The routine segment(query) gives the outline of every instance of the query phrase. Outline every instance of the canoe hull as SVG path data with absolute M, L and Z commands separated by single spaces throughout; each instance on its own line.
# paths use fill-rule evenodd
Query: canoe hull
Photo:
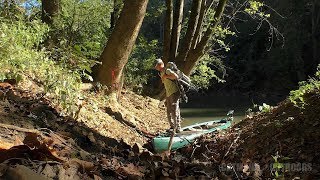
M 178 133 L 173 137 L 171 150 L 176 150 L 183 147 L 193 143 L 195 139 L 203 135 L 207 134 L 221 130 L 226 129 L 231 126 L 231 121 L 223 120 L 218 120 L 214 121 L 210 121 L 193 125 L 189 126 L 183 128 L 181 133 Z M 161 135 L 156 137 L 155 137 L 152 142 L 155 152 L 159 153 L 168 150 L 169 143 L 170 139 L 170 136 L 166 135 L 167 136 Z M 187 131 L 196 127 L 218 124 L 218 123 L 222 123 L 217 126 L 209 129 L 208 129 L 197 131 Z

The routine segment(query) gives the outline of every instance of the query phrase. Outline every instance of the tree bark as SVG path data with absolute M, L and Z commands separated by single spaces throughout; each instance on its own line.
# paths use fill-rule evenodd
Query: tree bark
M 191 49 L 194 49 L 199 41 L 200 41 L 202 32 L 203 21 L 205 16 L 207 12 L 211 7 L 212 6 L 214 1 L 212 0 L 203 0 L 202 2 L 199 18 L 196 31 L 195 34 L 195 35 L 192 42 Z
M 100 58 L 102 65 L 98 69 L 96 80 L 105 85 L 109 88 L 108 94 L 112 93 L 116 93 L 119 89 L 121 85 L 121 76 L 125 65 L 131 52 L 137 37 L 143 20 L 145 15 L 147 6 L 148 0 L 125 0 L 124 5 L 119 18 L 110 37 L 104 50 Z
M 179 40 L 181 31 L 183 15 L 184 1 L 185 0 L 177 0 L 175 5 L 175 9 L 174 16 L 172 32 L 170 50 L 170 60 L 173 61 L 175 60 L 177 53 L 177 52 L 179 45 Z
M 162 59 L 164 63 L 167 63 L 169 61 L 170 55 L 171 35 L 173 23 L 173 4 L 172 0 L 166 0 L 166 4 L 167 10 L 166 10 L 164 30 L 163 49 L 163 57 Z
M 42 0 L 42 21 L 50 25 L 53 23 L 53 19 L 58 15 L 59 11 L 59 5 L 60 1 L 58 0 Z
M 177 64 L 182 64 L 180 63 L 184 62 L 191 47 L 192 41 L 194 38 L 197 26 L 200 13 L 201 6 L 202 0 L 193 0 L 192 5 L 190 17 L 189 19 L 188 26 L 185 37 L 184 38 L 183 43 L 180 50 L 178 55 L 176 59 Z
M 119 0 L 114 0 L 113 8 L 113 12 L 111 12 L 110 27 L 112 29 L 114 29 L 116 23 L 120 13 L 121 5 L 121 1 Z
M 214 31 L 213 31 L 217 26 L 219 24 L 220 20 L 225 8 L 227 0 L 219 0 L 219 3 L 216 9 L 213 21 L 211 22 L 211 26 L 209 27 L 208 28 L 204 34 L 204 35 L 201 40 L 198 44 L 195 49 L 191 50 L 188 54 L 187 58 L 183 65 L 181 66 L 180 67 L 185 74 L 190 75 L 192 70 L 196 64 L 199 59 L 204 55 L 205 49 L 209 41 L 211 36 L 212 36 Z

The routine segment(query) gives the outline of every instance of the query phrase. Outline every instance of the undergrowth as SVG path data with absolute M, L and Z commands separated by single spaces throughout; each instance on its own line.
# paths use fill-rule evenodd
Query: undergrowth
M 303 108 L 305 104 L 305 95 L 308 93 L 315 91 L 319 93 L 320 93 L 320 65 L 318 65 L 318 67 L 315 77 L 311 78 L 307 81 L 303 81 L 299 83 L 299 89 L 291 91 L 290 94 L 289 98 L 291 102 L 292 102 L 296 105 Z
M 46 39 L 46 34 L 49 30 L 49 27 L 38 20 L 29 21 L 21 20 L 9 20 L 4 18 L 0 20 L 0 65 L 2 69 L 0 72 L 0 81 L 4 81 L 6 79 L 16 79 L 18 83 L 25 77 L 30 78 L 43 86 L 44 92 L 48 97 L 52 98 L 52 103 L 62 109 L 62 113 L 70 115 L 74 114 L 77 110 L 77 105 L 75 104 L 80 96 L 80 89 L 81 75 L 76 71 L 72 71 L 56 63 L 48 57 L 48 53 L 45 48 L 41 48 L 41 43 Z

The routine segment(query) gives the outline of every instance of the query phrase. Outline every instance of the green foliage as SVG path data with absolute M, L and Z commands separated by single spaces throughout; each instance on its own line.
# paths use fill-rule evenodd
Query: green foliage
M 211 50 L 198 60 L 198 62 L 191 75 L 192 81 L 200 88 L 207 89 L 211 85 L 212 79 L 216 80 L 223 83 L 225 82 L 224 77 L 226 73 L 225 67 L 223 63 L 223 58 L 218 54 L 222 53 L 227 52 L 231 49 L 228 43 L 226 43 L 226 39 L 230 36 L 234 36 L 236 34 L 228 28 L 224 28 L 220 23 L 213 31 L 213 35 L 210 39 L 209 45 L 208 45 Z M 203 28 L 204 32 L 207 28 L 211 28 L 211 24 L 214 19 L 214 15 L 215 13 L 214 9 L 209 9 L 203 23 Z
M 61 10 L 58 17 L 55 20 L 52 29 L 50 33 L 55 44 L 55 50 L 52 51 L 50 56 L 65 66 L 69 69 L 82 72 L 83 76 L 90 80 L 93 79 L 86 72 L 91 72 L 91 68 L 97 61 L 102 52 L 110 32 L 110 14 L 112 10 L 112 5 L 111 0 L 106 1 L 102 0 L 78 1 L 79 0 L 61 0 Z
M 273 107 L 265 103 L 264 103 L 260 106 L 259 107 L 259 111 L 261 112 L 265 112 L 266 113 L 271 111 L 272 108 Z
M 308 92 L 316 91 L 320 92 L 320 66 L 319 64 L 318 69 L 314 78 L 311 78 L 307 81 L 303 81 L 299 83 L 299 89 L 291 91 L 290 94 L 289 98 L 291 102 L 292 102 L 296 105 L 303 108 L 305 104 L 305 99 L 304 101 L 305 94 L 310 93 Z
M 221 49 L 225 51 L 226 52 L 228 52 L 230 49 L 229 45 L 225 43 L 226 38 L 229 36 L 234 36 L 235 34 L 236 33 L 232 31 L 228 28 L 224 28 L 220 25 L 218 25 L 214 30 L 214 34 L 211 39 L 211 46 L 216 48 L 217 49 Z
M 165 3 L 161 1 L 157 1 L 158 0 L 154 1 L 149 1 L 147 9 L 146 16 L 145 18 L 149 18 L 148 21 L 153 22 L 154 22 L 159 18 L 161 18 L 164 11 L 166 10 Z
M 220 71 L 225 71 L 225 70 L 221 63 L 220 59 L 219 59 L 215 57 L 211 57 L 207 54 L 201 58 L 197 64 L 195 68 L 195 69 L 191 75 L 191 79 L 192 81 L 197 87 L 206 89 L 211 85 L 210 80 L 214 78 L 215 79 L 219 82 L 226 82 L 215 74 L 217 72 L 210 67 L 214 64 L 218 64 L 217 66 Z
M 158 39 L 159 42 L 161 42 L 161 35 L 162 31 L 161 28 L 159 28 L 161 24 L 163 21 L 163 15 L 165 11 L 165 2 L 163 1 L 156 0 L 152 0 L 148 2 L 148 4 L 146 14 L 145 18 L 144 18 L 142 26 L 140 30 L 140 35 L 147 39 L 149 41 L 151 41 L 155 39 Z
M 275 156 L 271 155 L 274 161 L 274 163 L 272 165 L 272 169 L 271 173 L 275 176 L 276 179 L 283 179 L 284 177 L 284 173 L 286 170 L 286 168 L 284 162 L 293 158 L 280 156 L 278 152 L 277 151 Z
M 226 70 L 222 60 L 223 58 L 218 53 L 228 52 L 230 49 L 229 45 L 225 41 L 227 37 L 235 35 L 229 28 L 225 28 L 219 25 L 214 29 L 213 28 L 214 33 L 210 40 L 209 47 L 211 50 L 198 60 L 198 62 L 191 75 L 192 81 L 200 88 L 207 89 L 211 84 L 213 78 L 219 82 L 225 82 L 224 77 L 226 73 Z M 211 23 L 214 18 L 214 13 L 215 13 L 213 9 L 209 9 L 203 23 L 204 30 L 211 27 Z
M 77 108 L 75 103 L 79 96 L 80 76 L 76 71 L 72 71 L 60 65 L 58 65 L 47 57 L 47 52 L 43 49 L 37 49 L 40 43 L 45 39 L 45 35 L 49 30 L 47 25 L 43 24 L 39 21 L 24 22 L 23 20 L 15 21 L 11 21 L 0 19 L 0 34 L 1 38 L 0 47 L 0 65 L 2 69 L 0 72 L 0 81 L 13 78 L 19 80 L 24 77 L 30 78 L 43 85 L 45 93 L 53 98 L 53 104 L 60 106 L 64 111 L 66 113 L 71 114 L 75 112 Z
M 273 167 L 275 177 L 278 178 L 282 177 L 282 175 L 280 175 L 280 173 L 284 167 L 283 163 L 281 163 L 278 161 L 280 157 L 278 154 L 274 156 L 271 157 L 273 158 L 275 162 L 272 164 L 272 169 Z
M 265 103 L 262 103 L 262 105 L 256 104 L 254 102 L 252 107 L 247 109 L 246 112 L 247 116 L 252 117 L 254 115 L 261 113 L 266 113 L 271 112 L 271 111 L 273 107 Z
M 134 47 L 133 52 L 125 68 L 125 86 L 133 88 L 137 87 L 141 87 L 146 84 L 148 80 L 151 76 L 151 73 L 152 65 L 155 59 L 159 57 L 160 48 L 157 40 L 153 40 L 149 42 L 144 38 L 140 37 L 138 42 L 136 46 Z
M 214 79 L 218 81 L 223 83 L 226 81 L 222 78 L 224 78 L 226 71 L 225 67 L 223 64 L 222 59 L 218 54 L 218 52 L 228 52 L 230 49 L 229 45 L 225 43 L 225 39 L 229 36 L 232 36 L 236 34 L 228 29 L 230 28 L 223 28 L 219 25 L 214 30 L 214 34 L 211 38 L 210 46 L 211 46 L 212 51 L 205 54 L 198 62 L 192 73 L 191 77 L 193 81 L 198 87 L 206 89 L 211 85 L 211 80 Z
M 271 15 L 266 13 L 262 10 L 265 5 L 264 3 L 258 1 L 250 0 L 248 1 L 249 5 L 245 10 L 245 12 L 246 12 L 252 16 L 257 16 L 263 18 L 269 18 L 270 16 Z

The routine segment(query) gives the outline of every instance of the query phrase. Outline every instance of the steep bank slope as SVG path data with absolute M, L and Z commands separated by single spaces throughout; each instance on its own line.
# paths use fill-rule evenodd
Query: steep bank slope
M 261 113 L 250 118 L 247 118 L 232 128 L 224 135 L 203 138 L 199 143 L 199 147 L 194 152 L 194 157 L 201 161 L 210 161 L 216 164 L 215 168 L 223 174 L 233 178 L 242 177 L 264 178 L 271 177 L 280 177 L 291 178 L 316 179 L 320 177 L 320 133 L 319 129 L 320 125 L 320 92 L 313 92 L 305 95 L 305 104 L 304 108 L 299 108 L 287 100 L 281 103 L 266 113 Z M 181 152 L 188 151 L 187 147 Z
M 116 113 L 121 113 L 120 117 L 113 113 L 108 113 L 108 108 L 115 108 L 107 103 L 107 97 L 93 91 L 89 91 L 83 92 L 83 97 L 79 106 L 79 110 L 74 118 L 59 116 L 58 108 L 51 104 L 49 99 L 41 94 L 42 89 L 33 82 L 29 81 L 18 84 L 20 86 L 13 86 L 7 83 L 0 84 L 2 93 L 0 104 L 0 123 L 15 125 L 20 127 L 35 128 L 48 128 L 55 131 L 60 131 L 71 130 L 65 126 L 73 123 L 72 128 L 76 131 L 80 131 L 77 126 L 83 126 L 90 129 L 100 135 L 120 141 L 121 140 L 132 145 L 136 143 L 143 144 L 147 142 L 149 136 L 165 130 L 169 126 L 165 117 L 165 113 L 164 108 L 159 101 L 148 97 L 140 96 L 129 91 L 123 91 L 119 100 L 120 104 L 116 109 Z M 83 134 L 88 134 L 88 132 L 83 132 Z

